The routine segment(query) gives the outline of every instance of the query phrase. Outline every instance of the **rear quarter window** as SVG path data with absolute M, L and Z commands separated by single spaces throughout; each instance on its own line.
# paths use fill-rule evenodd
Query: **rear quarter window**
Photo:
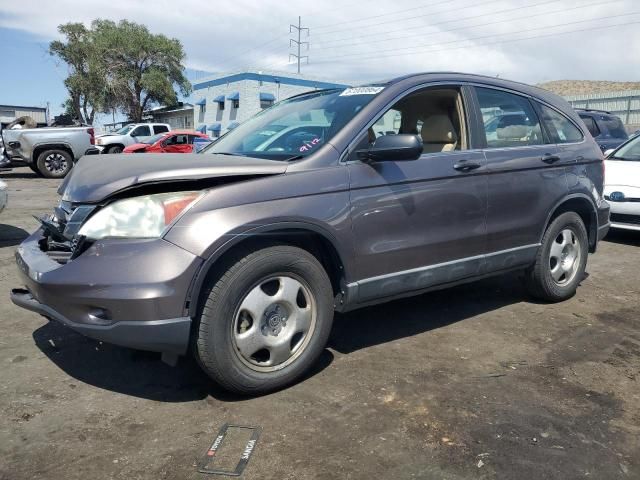
M 579 128 L 568 118 L 559 112 L 545 105 L 538 103 L 542 118 L 542 120 L 551 136 L 559 143 L 573 143 L 582 141 L 583 135 Z
M 605 126 L 612 138 L 628 139 L 628 135 L 621 120 L 617 117 L 613 116 L 603 116 L 601 120 Z

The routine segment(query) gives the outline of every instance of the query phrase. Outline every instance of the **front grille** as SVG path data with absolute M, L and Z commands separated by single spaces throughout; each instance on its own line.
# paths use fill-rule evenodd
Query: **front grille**
M 623 214 L 613 213 L 610 216 L 610 221 L 613 223 L 640 225 L 640 215 Z

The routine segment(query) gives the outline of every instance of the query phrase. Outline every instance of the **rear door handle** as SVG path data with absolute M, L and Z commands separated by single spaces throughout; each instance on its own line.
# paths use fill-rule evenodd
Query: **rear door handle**
M 463 160 L 455 164 L 454 164 L 453 168 L 458 171 L 465 172 L 469 172 L 476 169 L 481 167 L 481 164 L 464 160 Z
M 558 155 L 550 154 L 546 154 L 541 157 L 541 159 L 543 162 L 548 164 L 552 164 L 560 160 L 560 158 Z

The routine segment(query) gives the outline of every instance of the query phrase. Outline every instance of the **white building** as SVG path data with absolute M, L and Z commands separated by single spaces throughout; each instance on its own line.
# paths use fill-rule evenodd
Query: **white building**
M 345 84 L 331 82 L 310 78 L 296 74 L 272 71 L 244 71 L 210 76 L 193 83 L 194 95 L 194 125 L 196 129 L 213 137 L 217 137 L 276 102 L 304 92 L 321 89 L 346 87 Z
M 0 125 L 4 127 L 18 118 L 24 116 L 29 116 L 40 126 L 46 126 L 48 122 L 48 115 L 46 107 L 21 106 L 9 105 L 0 105 Z

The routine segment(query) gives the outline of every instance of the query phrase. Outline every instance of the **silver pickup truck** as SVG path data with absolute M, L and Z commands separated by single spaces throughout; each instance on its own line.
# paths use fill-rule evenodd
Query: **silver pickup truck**
M 80 157 L 86 154 L 95 154 L 99 153 L 95 146 L 94 127 L 47 127 L 43 128 L 15 129 L 2 129 L 2 137 L 5 149 L 4 154 L 11 166 L 27 165 L 36 173 L 48 178 L 62 178 L 67 174 Z

